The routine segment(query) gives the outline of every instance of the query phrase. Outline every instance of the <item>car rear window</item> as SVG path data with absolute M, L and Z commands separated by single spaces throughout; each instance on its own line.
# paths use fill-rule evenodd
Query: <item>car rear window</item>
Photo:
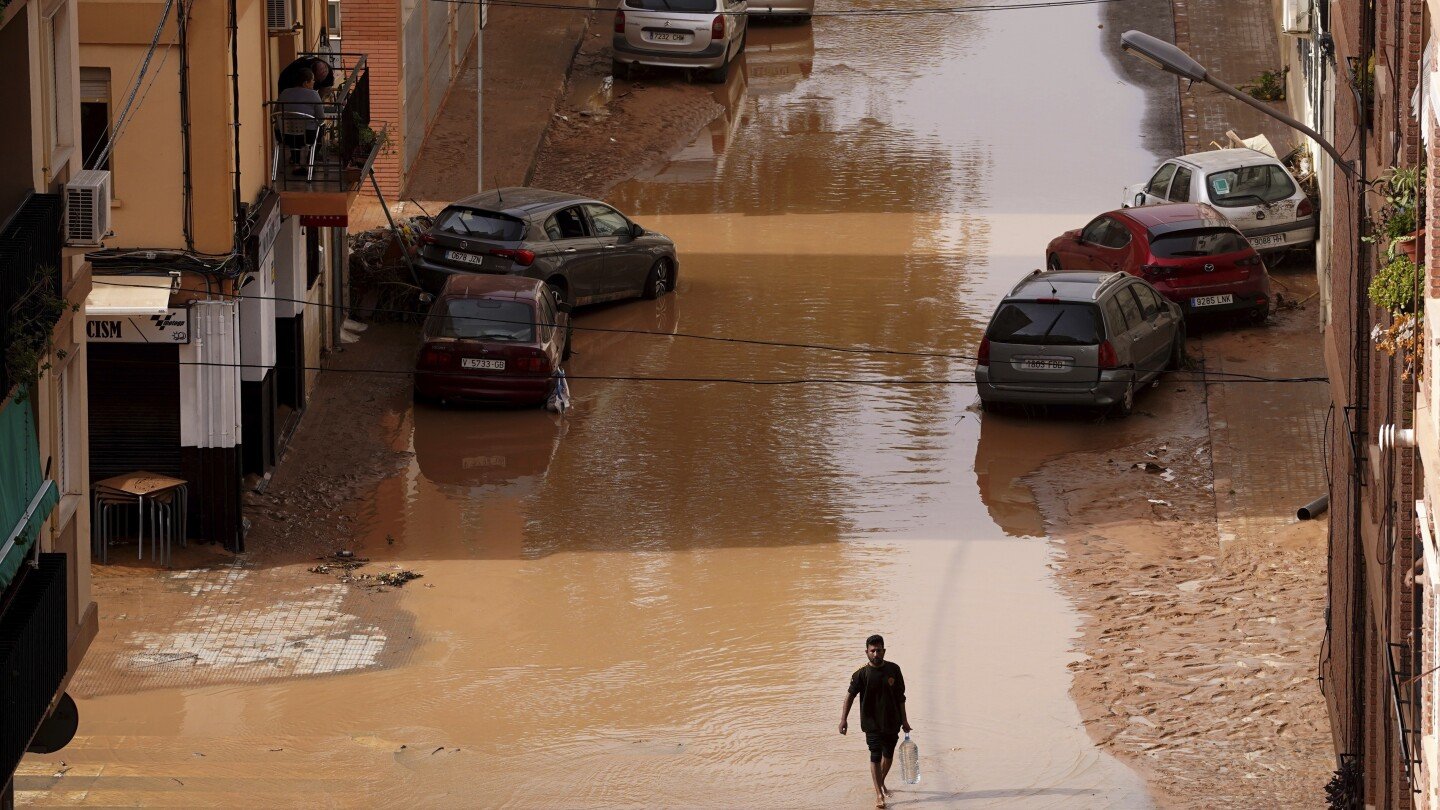
M 1100 343 L 1102 330 L 1098 308 L 1087 304 L 1014 301 L 1003 303 L 992 320 L 987 336 L 992 342 L 1034 345 L 1092 345 Z
M 1280 166 L 1273 164 L 1258 165 L 1225 170 L 1208 175 L 1206 183 L 1211 202 L 1220 207 L 1237 207 L 1269 203 L 1287 199 L 1295 193 L 1296 188 L 1288 173 Z
M 434 228 L 451 234 L 507 242 L 522 241 L 526 224 L 520 219 L 501 213 L 465 208 L 449 208 L 442 212 L 435 223 Z
M 716 2 L 712 0 L 626 0 L 626 7 L 656 11 L 671 11 L 689 13 L 702 13 L 715 12 L 717 8 Z
M 1250 245 L 1243 235 L 1236 231 L 1224 228 L 1203 228 L 1165 233 L 1151 239 L 1151 253 L 1158 258 L 1189 258 L 1222 255 L 1246 250 Z
M 535 339 L 535 316 L 531 305 L 526 302 L 469 298 L 443 299 L 432 311 L 427 321 L 425 331 L 427 336 L 502 341 L 527 342 Z

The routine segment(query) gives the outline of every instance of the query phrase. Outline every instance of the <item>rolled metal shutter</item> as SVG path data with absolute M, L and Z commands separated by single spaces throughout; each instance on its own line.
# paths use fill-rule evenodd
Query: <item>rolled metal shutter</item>
M 90 481 L 95 481 L 139 470 L 181 477 L 179 351 L 178 345 L 90 343 L 88 348 L 90 459 Z

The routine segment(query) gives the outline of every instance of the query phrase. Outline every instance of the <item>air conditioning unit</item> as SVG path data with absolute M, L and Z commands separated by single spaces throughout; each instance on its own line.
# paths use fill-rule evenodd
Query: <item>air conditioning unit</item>
M 85 170 L 78 173 L 65 187 L 65 211 L 64 215 L 66 244 L 73 246 L 99 246 L 110 231 L 111 172 L 102 170 Z
M 1283 0 L 1281 27 L 1283 33 L 1295 36 L 1308 36 L 1314 32 L 1313 17 L 1313 0 Z
M 270 33 L 292 33 L 295 28 L 295 18 L 293 0 L 265 0 L 267 27 Z

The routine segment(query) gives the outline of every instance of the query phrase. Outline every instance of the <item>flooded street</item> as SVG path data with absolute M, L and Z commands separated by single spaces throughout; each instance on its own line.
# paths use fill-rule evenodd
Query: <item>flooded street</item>
M 1048 239 L 1119 203 L 1122 186 L 1147 174 L 1174 135 L 1170 108 L 1120 74 L 1113 43 L 1121 27 L 1100 5 L 889 19 L 817 17 L 811 26 L 753 26 L 746 58 L 715 97 L 725 110 L 692 144 L 613 192 L 608 201 L 676 241 L 681 260 L 679 292 L 655 302 L 626 302 L 578 314 L 570 414 L 426 408 L 392 410 L 378 427 L 410 461 L 363 499 L 354 547 L 377 562 L 422 571 L 425 578 L 392 595 L 350 594 L 314 609 L 345 626 L 340 664 L 251 677 L 244 667 L 274 666 L 264 655 L 213 675 L 131 684 L 112 676 L 78 680 L 82 725 L 70 762 L 112 757 L 110 791 L 67 801 L 225 804 L 237 798 L 268 804 L 566 807 L 870 807 L 864 735 L 835 733 L 846 685 L 869 633 L 884 633 L 890 657 L 904 669 L 924 782 L 897 787 L 896 807 L 1149 807 L 1143 779 L 1093 743 L 1068 692 L 1079 617 L 1052 577 L 1055 553 L 1022 477 L 1056 454 L 1133 444 L 1144 424 L 994 419 L 982 429 L 970 376 L 972 355 L 995 300 L 1039 262 Z M 762 346 L 686 338 L 689 334 L 950 355 L 915 356 Z M 245 573 L 317 590 L 305 563 L 288 562 Z

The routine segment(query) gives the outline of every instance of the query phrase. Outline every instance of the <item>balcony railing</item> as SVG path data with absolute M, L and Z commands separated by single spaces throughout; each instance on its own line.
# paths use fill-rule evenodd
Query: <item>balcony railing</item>
M 322 59 L 331 65 L 335 75 L 333 89 L 321 92 L 322 104 L 310 102 L 288 103 L 277 100 L 266 102 L 272 140 L 272 186 L 281 192 L 346 193 L 357 191 L 386 138 L 385 132 L 370 128 L 369 79 L 365 55 L 344 53 L 307 53 L 300 56 Z
M 0 780 L 6 779 L 14 770 L 43 720 L 65 676 L 68 662 L 66 554 L 40 554 L 38 568 L 25 571 L 0 598 L 0 673 L 5 674 L 0 679 Z
M 36 298 L 37 294 L 57 298 L 62 295 L 61 264 L 63 202 L 59 194 L 31 194 L 7 221 L 0 221 L 0 402 L 5 398 L 16 381 L 11 378 L 5 358 L 10 356 L 11 342 L 16 339 L 27 340 L 37 336 L 15 334 L 16 327 L 27 330 L 42 330 L 47 334 L 55 322 L 46 317 L 36 322 L 35 310 L 45 306 Z

